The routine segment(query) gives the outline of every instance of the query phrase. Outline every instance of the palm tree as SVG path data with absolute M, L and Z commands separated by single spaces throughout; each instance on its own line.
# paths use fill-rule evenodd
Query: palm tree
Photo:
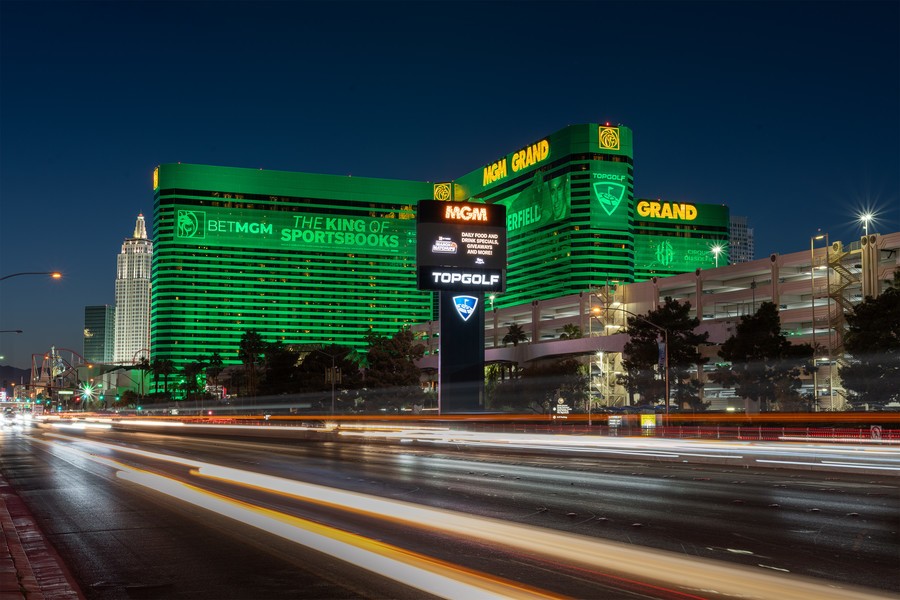
M 581 328 L 573 323 L 568 323 L 563 327 L 563 331 L 560 336 L 559 340 L 568 340 L 579 339 L 583 337 Z
M 224 369 L 224 363 L 222 358 L 218 351 L 214 351 L 206 360 L 206 374 L 207 382 L 212 383 L 215 387 L 218 383 L 218 378 Z
M 509 326 L 507 333 L 502 340 L 503 344 L 506 345 L 511 342 L 515 348 L 519 342 L 527 342 L 528 338 L 525 332 L 520 325 L 514 323 Z
M 146 356 L 142 356 L 137 364 L 137 368 L 140 372 L 140 398 L 143 398 L 144 394 L 144 388 L 146 376 L 147 373 L 152 371 L 152 366 Z
M 249 390 L 247 395 L 254 396 L 256 392 L 256 367 L 265 351 L 266 345 L 259 333 L 254 330 L 248 330 L 243 335 L 240 341 L 238 353 L 241 361 L 244 365 L 246 370 Z
M 168 388 L 168 379 L 171 374 L 173 374 L 175 369 L 173 361 L 169 359 L 155 359 L 151 364 L 151 369 L 154 375 L 154 380 L 155 384 L 158 383 L 158 377 L 162 376 L 164 380 L 164 392 L 167 397 L 169 393 Z
M 183 372 L 185 379 L 185 386 L 186 400 L 190 400 L 192 393 L 198 390 L 197 377 L 204 369 L 204 364 L 199 361 L 194 361 L 183 365 Z

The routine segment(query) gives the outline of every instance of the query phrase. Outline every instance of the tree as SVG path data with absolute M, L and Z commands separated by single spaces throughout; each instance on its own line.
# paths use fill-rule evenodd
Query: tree
M 235 365 L 231 365 L 223 369 L 220 375 L 222 383 L 226 390 L 231 392 L 231 395 L 241 396 L 243 387 L 245 384 L 245 370 L 243 366 Z
M 152 367 L 147 357 L 142 355 L 136 366 L 136 367 L 140 372 L 140 396 L 143 397 L 144 391 L 144 387 L 146 379 L 146 374 L 153 371 Z
M 207 357 L 205 362 L 206 366 L 206 374 L 207 382 L 215 386 L 218 385 L 218 378 L 224 369 L 224 363 L 223 359 L 218 351 L 214 351 L 211 355 Z
M 419 369 L 415 362 L 424 356 L 425 346 L 415 342 L 414 337 L 409 327 L 403 327 L 391 337 L 382 336 L 370 331 L 366 337 L 368 348 L 366 357 L 365 380 L 367 409 L 372 410 L 387 408 L 397 410 L 402 406 L 410 406 L 416 404 L 424 404 L 425 394 L 421 386 Z
M 849 356 L 845 363 L 838 368 L 844 388 L 848 391 L 848 400 L 854 408 L 881 407 L 893 401 L 900 401 L 900 269 L 896 269 L 890 286 L 878 297 L 867 297 L 846 316 L 848 327 L 845 339 L 845 348 Z
M 190 400 L 196 398 L 196 394 L 199 390 L 198 376 L 203 372 L 205 365 L 199 361 L 193 361 L 183 365 L 182 372 L 185 379 L 184 383 L 185 399 Z
M 568 340 L 579 339 L 583 337 L 582 331 L 580 327 L 572 323 L 568 323 L 563 326 L 563 331 L 560 335 L 559 340 Z
M 269 394 L 283 394 L 297 391 L 296 371 L 300 358 L 300 352 L 289 346 L 285 346 L 280 340 L 265 346 L 264 353 L 265 374 L 260 386 L 260 393 L 264 395 Z
M 113 399 L 112 406 L 116 408 L 121 408 L 130 406 L 135 407 L 139 405 L 140 401 L 139 395 L 134 390 L 126 390 L 120 395 L 118 400 Z
M 665 399 L 666 382 L 664 368 L 664 356 L 668 354 L 669 380 L 669 389 L 677 407 L 687 406 L 693 410 L 704 410 L 707 405 L 700 396 L 700 381 L 689 374 L 694 366 L 700 367 L 708 361 L 698 350 L 698 346 L 708 341 L 708 333 L 699 334 L 694 331 L 699 325 L 699 318 L 689 316 L 691 303 L 682 303 L 670 297 L 666 297 L 663 305 L 643 316 L 629 316 L 626 332 L 630 338 L 624 347 L 625 358 L 622 363 L 626 372 L 623 381 L 630 393 L 640 392 L 642 403 L 654 404 Z M 668 339 L 668 349 L 662 347 L 667 335 Z
M 175 372 L 175 367 L 173 361 L 169 359 L 164 359 L 156 358 L 151 364 L 151 370 L 153 371 L 155 387 L 156 390 L 159 376 L 162 376 L 164 380 L 164 392 L 166 397 L 169 397 L 168 380 L 169 376 Z
M 574 357 L 551 361 L 546 361 L 531 365 L 521 370 L 519 378 L 506 380 L 497 384 L 493 391 L 493 404 L 501 410 L 525 413 L 544 413 L 549 411 L 550 404 L 558 398 L 564 398 L 568 404 L 573 406 L 585 403 L 588 380 L 582 364 Z
M 742 316 L 734 334 L 723 343 L 718 355 L 731 366 L 720 366 L 709 378 L 727 387 L 733 387 L 738 395 L 758 403 L 760 412 L 766 412 L 776 404 L 782 408 L 794 409 L 810 405 L 800 396 L 801 374 L 810 374 L 814 368 L 811 364 L 814 349 L 809 344 L 793 345 L 782 335 L 780 319 L 777 307 L 773 302 L 763 302 L 755 314 Z
M 238 355 L 241 362 L 244 366 L 249 389 L 247 394 L 255 397 L 257 390 L 257 368 L 263 355 L 266 345 L 259 333 L 254 330 L 248 330 L 243 334 L 239 343 Z
M 332 344 L 327 346 L 311 346 L 299 349 L 302 359 L 296 371 L 297 390 L 304 392 L 320 392 L 323 405 L 327 402 L 330 407 L 332 389 L 338 390 L 336 397 L 336 409 L 340 412 L 346 412 L 350 407 L 345 405 L 349 399 L 356 399 L 356 393 L 348 398 L 343 390 L 360 390 L 364 385 L 362 372 L 359 365 L 360 357 L 353 347 Z
M 502 342 L 505 345 L 512 343 L 514 347 L 517 346 L 519 342 L 527 342 L 528 338 L 525 332 L 519 324 L 514 323 L 509 326 L 507 334 L 503 337 Z

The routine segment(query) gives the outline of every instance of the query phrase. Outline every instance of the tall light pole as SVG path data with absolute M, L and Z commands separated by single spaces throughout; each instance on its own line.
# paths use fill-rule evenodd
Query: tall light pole
M 810 242 L 811 302 L 811 306 L 813 362 L 813 394 L 814 410 L 818 412 L 818 393 L 817 370 L 816 359 L 817 355 L 816 330 L 816 307 L 815 303 L 816 299 L 815 286 L 815 258 L 814 245 L 815 241 L 827 239 L 827 234 L 819 234 L 811 237 Z
M 668 425 L 670 392 L 669 365 L 669 333 L 667 329 L 654 323 L 646 318 L 620 307 L 608 307 L 606 311 L 617 311 L 622 312 L 662 332 L 663 336 L 664 366 L 665 396 L 665 407 L 666 425 Z M 594 307 L 591 308 L 593 314 Z
M 331 386 L 331 415 L 335 416 L 335 401 L 336 393 L 335 386 L 336 382 L 339 377 L 339 372 L 336 366 L 336 358 L 347 354 L 353 350 L 351 349 L 333 354 L 317 349 L 313 348 L 310 350 L 331 358 L 332 365 L 326 377 L 326 384 L 330 378 Z
M 15 277 L 29 275 L 47 275 L 54 279 L 60 279 L 63 275 L 59 272 L 17 272 L 19 273 L 14 273 L 0 277 L 0 281 L 1 281 Z
M 588 384 L 588 396 L 587 400 L 588 418 L 589 429 L 592 425 L 592 404 L 591 391 L 593 376 L 593 360 L 592 355 L 589 355 L 588 366 L 588 375 L 589 379 Z M 593 337 L 592 324 L 592 319 L 596 320 L 602 329 L 606 325 L 599 319 L 598 315 L 601 310 L 597 307 L 592 307 L 588 322 L 589 324 L 589 338 Z M 603 368 L 602 352 L 598 352 L 597 355 L 601 356 L 601 376 L 602 378 Z

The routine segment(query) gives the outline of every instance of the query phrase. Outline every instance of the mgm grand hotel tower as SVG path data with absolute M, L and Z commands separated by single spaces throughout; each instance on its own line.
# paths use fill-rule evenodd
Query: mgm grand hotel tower
M 727 206 L 634 198 L 632 131 L 623 126 L 591 124 L 570 126 L 494 159 L 467 175 L 437 183 L 182 164 L 161 164 L 154 173 L 154 245 L 151 308 L 151 359 L 169 359 L 179 366 L 219 351 L 226 364 L 238 363 L 238 344 L 245 331 L 256 330 L 265 341 L 289 344 L 338 344 L 363 349 L 367 332 L 390 336 L 402 327 L 436 319 L 434 293 L 416 289 L 416 203 L 423 199 L 501 203 L 507 207 L 508 243 L 507 291 L 490 301 L 495 309 L 582 292 L 611 282 L 628 283 L 715 266 L 711 245 L 727 246 L 729 219 Z

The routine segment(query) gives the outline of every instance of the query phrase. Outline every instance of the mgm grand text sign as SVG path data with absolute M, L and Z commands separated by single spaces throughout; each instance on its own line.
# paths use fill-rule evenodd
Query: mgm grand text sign
M 482 291 L 501 292 L 505 290 L 505 283 L 507 256 L 506 208 L 498 204 L 493 205 L 464 202 L 450 202 L 423 200 L 418 203 L 417 214 L 417 258 L 418 288 L 424 290 Z

